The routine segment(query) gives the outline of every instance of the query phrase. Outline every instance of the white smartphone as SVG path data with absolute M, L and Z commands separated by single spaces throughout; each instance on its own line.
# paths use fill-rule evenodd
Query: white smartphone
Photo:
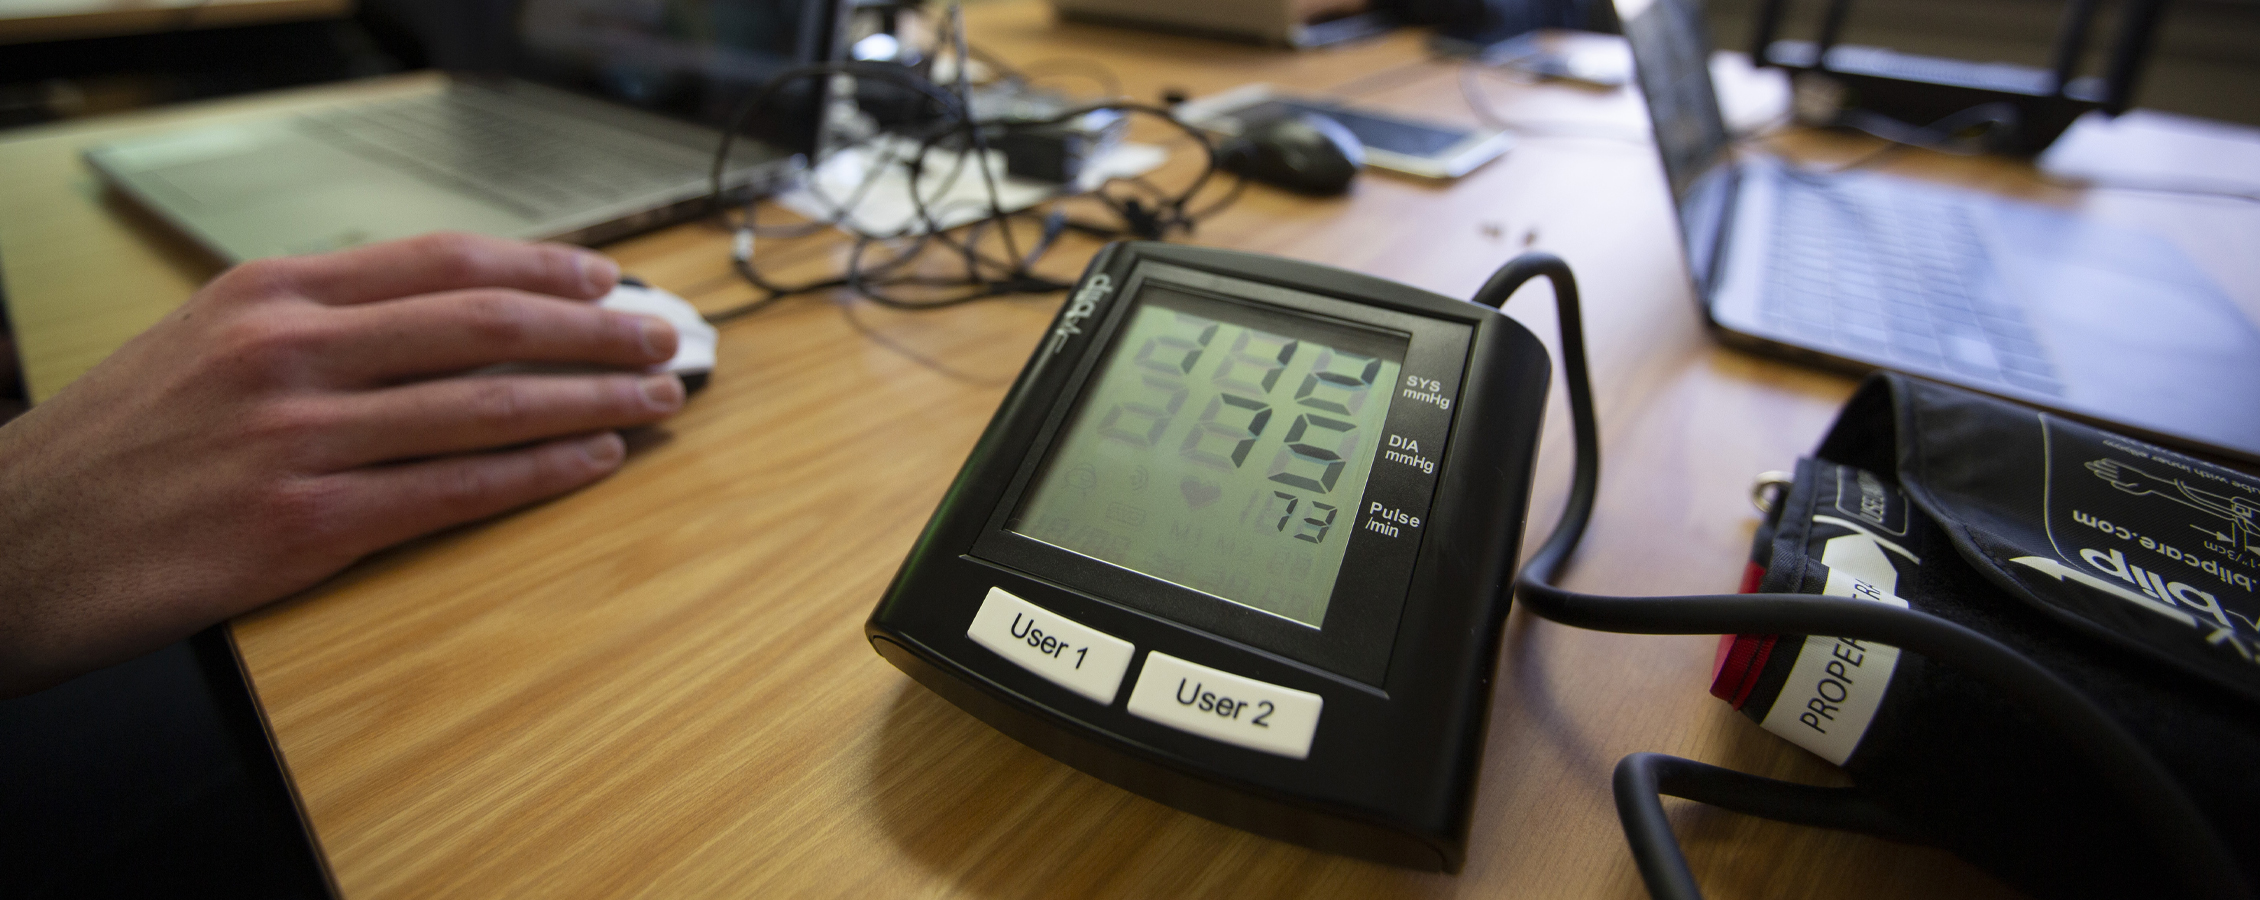
M 1364 144 L 1368 165 L 1435 180 L 1455 178 L 1502 154 L 1513 144 L 1512 136 L 1503 131 L 1478 129 L 1411 118 L 1393 113 L 1351 107 L 1333 101 L 1283 93 L 1272 85 L 1257 83 L 1179 105 L 1177 116 L 1187 123 L 1224 136 L 1236 135 L 1246 123 L 1262 121 L 1295 112 L 1311 112 L 1335 119 Z

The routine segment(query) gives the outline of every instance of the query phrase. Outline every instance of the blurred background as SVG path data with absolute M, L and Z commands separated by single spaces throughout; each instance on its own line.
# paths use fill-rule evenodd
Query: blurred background
M 2260 126 L 2260 0 L 2176 0 L 2167 9 L 2148 67 L 2137 84 L 2133 106 Z M 1953 59 L 2000 61 L 2045 68 L 2050 64 L 2058 23 L 2068 3 L 2049 0 L 1859 0 L 1845 26 L 1843 41 Z M 1718 47 L 1748 53 L 1758 0 L 1705 0 L 1714 39 Z M 1782 36 L 1809 39 L 1819 30 L 1825 3 L 1791 2 Z M 2082 71 L 2101 72 L 2109 40 L 2093 41 Z M 2098 23 L 2103 29 L 2116 20 L 2117 3 L 2106 3 Z
M 435 0 L 307 0 L 240 5 L 222 0 L 167 0 L 123 4 L 110 0 L 0 0 L 0 129 L 150 105 L 424 68 L 477 69 L 508 26 L 506 3 Z M 2260 0 L 2176 0 L 2167 11 L 2151 58 L 2134 97 L 2135 106 L 2260 126 Z M 1863 0 L 1855 5 L 1844 30 L 1844 41 L 1942 57 L 2047 66 L 2065 0 Z M 1707 5 L 1715 41 L 1721 48 L 1748 51 L 1758 0 L 1710 0 Z M 1818 31 L 1823 2 L 1791 2 L 1782 35 L 1807 38 Z M 122 7 L 137 9 L 137 16 L 71 16 L 73 8 Z M 2100 71 L 2109 41 L 2096 41 L 2086 71 Z M 2100 22 L 2114 22 L 2116 2 L 2105 2 Z M 256 15 L 230 7 L 263 7 Z

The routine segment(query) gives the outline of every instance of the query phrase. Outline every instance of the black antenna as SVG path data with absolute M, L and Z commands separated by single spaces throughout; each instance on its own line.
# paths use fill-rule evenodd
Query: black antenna
M 2164 12 L 2165 0 L 2128 0 L 2121 13 L 2116 40 L 2108 73 L 2102 108 L 2114 116 L 2124 112 L 2131 106 L 2134 85 L 2146 62 L 2157 25 Z
M 1750 54 L 1753 64 L 1763 66 L 1769 62 L 1768 50 L 1775 40 L 1787 0 L 1764 0 L 1755 21 L 1755 27 Z
M 1838 41 L 1850 8 L 1851 0 L 1831 0 L 1826 12 L 1813 61 L 1813 67 L 1820 71 L 1828 71 L 1827 58 L 1829 52 Z
M 2071 0 L 2066 8 L 2058 39 L 2053 70 L 2053 92 L 2061 97 L 2079 67 L 2100 0 Z

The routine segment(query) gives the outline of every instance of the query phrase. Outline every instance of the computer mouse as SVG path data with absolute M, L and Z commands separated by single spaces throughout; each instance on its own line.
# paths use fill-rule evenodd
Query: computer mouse
M 1219 151 L 1222 168 L 1257 181 L 1305 194 L 1328 195 L 1344 193 L 1364 162 L 1364 149 L 1360 140 L 1338 121 L 1323 115 L 1301 111 L 1249 124 Z
M 705 386 L 715 365 L 718 331 L 686 300 L 669 292 L 651 287 L 634 277 L 623 277 L 613 291 L 598 301 L 599 308 L 656 316 L 673 326 L 678 336 L 678 348 L 674 357 L 658 368 L 674 373 L 683 381 L 687 394 L 696 393 Z
M 666 371 L 676 375 L 684 385 L 686 396 L 697 393 L 707 384 L 716 361 L 718 332 L 687 300 L 628 276 L 623 276 L 612 292 L 596 302 L 600 308 L 658 317 L 670 323 L 678 334 L 678 350 L 668 362 L 652 367 L 649 371 Z M 594 365 L 516 362 L 493 365 L 478 370 L 472 374 L 582 373 L 608 370 Z

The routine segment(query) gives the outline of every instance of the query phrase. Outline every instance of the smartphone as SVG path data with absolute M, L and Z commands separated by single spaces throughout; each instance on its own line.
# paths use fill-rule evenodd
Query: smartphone
M 1425 178 L 1446 179 L 1458 177 L 1503 154 L 1512 144 L 1512 136 L 1502 131 L 1471 128 L 1349 106 L 1329 100 L 1286 94 L 1271 85 L 1258 83 L 1182 104 L 1176 109 L 1180 120 L 1225 137 L 1236 135 L 1248 124 L 1298 112 L 1318 113 L 1338 121 L 1364 144 L 1368 165 Z

